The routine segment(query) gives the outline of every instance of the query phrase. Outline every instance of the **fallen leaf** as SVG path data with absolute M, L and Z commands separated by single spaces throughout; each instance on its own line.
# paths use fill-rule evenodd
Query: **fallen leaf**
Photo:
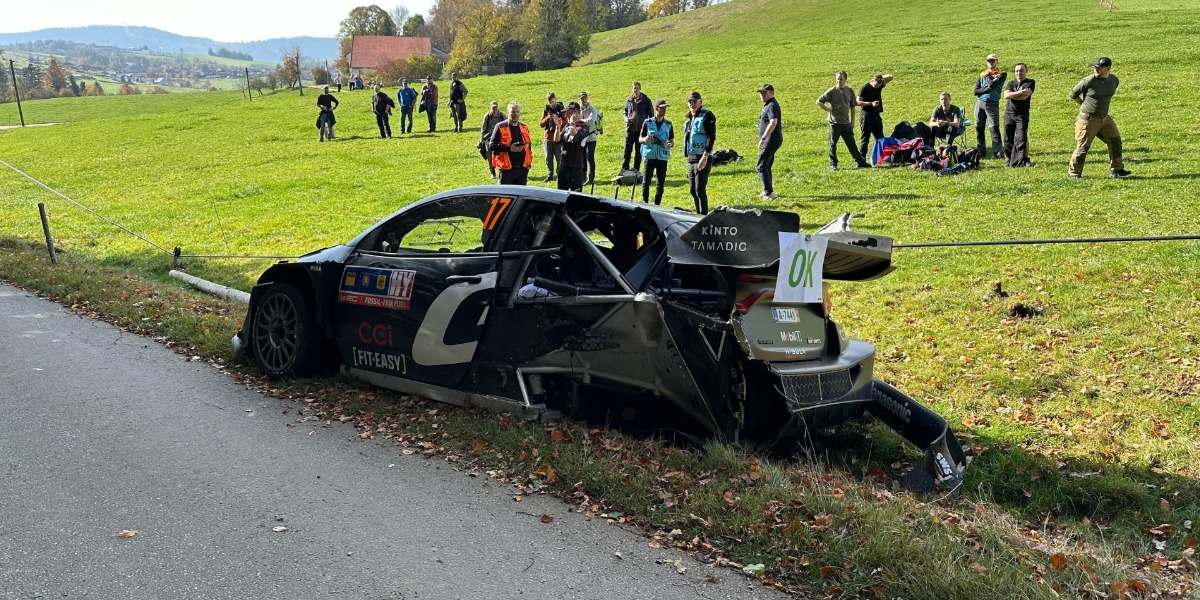
M 615 551 L 613 554 L 616 558 L 620 559 L 624 559 L 624 557 L 620 551 Z
M 1031 498 L 1033 495 L 1032 489 L 1027 488 L 1023 489 L 1024 496 Z
M 550 436 L 553 442 L 560 442 L 564 441 L 565 437 L 562 431 L 556 429 L 551 431 Z
M 486 447 L 486 442 L 481 439 L 476 439 L 473 445 L 473 452 L 478 453 L 482 452 Z
M 731 490 L 726 489 L 723 493 L 723 497 L 725 501 L 730 508 L 736 508 L 737 504 L 737 500 L 735 496 Z
M 546 514 L 542 514 L 539 520 L 543 523 L 549 523 L 553 521 L 554 517 L 550 515 Z
M 830 566 L 824 566 L 819 569 L 819 577 L 823 579 L 835 576 L 837 572 L 836 567 Z
M 761 563 L 757 563 L 744 566 L 742 570 L 746 573 L 752 576 L 757 576 L 761 574 L 765 571 L 765 565 Z
M 1134 592 L 1144 595 L 1149 595 L 1149 589 L 1142 583 L 1136 580 L 1129 579 L 1127 583 L 1130 589 Z
M 678 574 L 684 574 L 687 568 L 683 565 L 682 560 L 676 559 L 673 564 L 675 569 Z
M 1110 586 L 1114 594 L 1119 598 L 1125 596 L 1129 589 L 1129 587 L 1126 583 L 1122 582 L 1113 582 Z
M 137 530 L 121 530 L 117 535 L 118 538 L 125 539 L 131 538 L 137 535 L 140 532 Z
M 515 502 L 520 502 L 523 500 L 523 496 L 521 495 L 516 495 L 512 497 Z
M 549 464 L 544 464 L 537 468 L 535 472 L 536 474 L 541 476 L 549 483 L 553 483 L 557 481 L 557 477 L 553 468 Z
M 1067 559 L 1063 553 L 1056 553 L 1050 557 L 1050 564 L 1052 569 L 1057 570 L 1061 570 L 1066 568 L 1067 564 Z
M 654 549 L 661 549 L 662 545 L 658 542 L 656 541 L 652 541 L 648 543 L 648 547 Z
M 1043 476 L 1043 472 L 1039 469 L 1035 469 L 1030 472 L 1030 479 L 1035 480 L 1039 479 Z
M 285 526 L 277 526 L 272 528 L 272 532 L 280 533 L 288 531 L 288 528 Z
M 1171 512 L 1171 505 L 1169 501 L 1165 499 L 1160 499 L 1160 507 L 1163 512 Z
M 970 568 L 979 574 L 985 574 L 989 572 L 988 568 L 976 562 L 970 563 Z

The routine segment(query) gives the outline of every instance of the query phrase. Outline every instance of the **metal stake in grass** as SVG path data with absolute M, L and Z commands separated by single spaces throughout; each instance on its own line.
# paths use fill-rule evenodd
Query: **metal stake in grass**
M 44 203 L 38 203 L 38 207 L 41 221 L 45 236 L 47 247 L 52 264 L 57 264 L 56 252 L 48 222 L 47 214 L 45 208 Z

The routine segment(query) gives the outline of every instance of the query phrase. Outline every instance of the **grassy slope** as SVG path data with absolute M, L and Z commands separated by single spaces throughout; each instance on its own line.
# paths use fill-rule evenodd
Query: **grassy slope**
M 953 12 L 957 25 L 928 44 L 925 23 L 942 12 L 937 3 L 864 1 L 842 14 L 825 4 L 779 0 L 740 0 L 596 37 L 586 67 L 470 81 L 472 124 L 489 99 L 521 100 L 532 123 L 548 88 L 564 96 L 584 88 L 609 117 L 598 155 L 602 173 L 612 173 L 620 160 L 619 113 L 630 80 L 640 79 L 651 96 L 672 99 L 671 119 L 682 122 L 683 94 L 696 87 L 719 117 L 719 144 L 752 156 L 758 84 L 774 82 L 785 112 L 785 145 L 776 163 L 778 207 L 798 211 L 807 230 L 848 210 L 868 213 L 855 226 L 903 241 L 1196 233 L 1200 225 L 1193 198 L 1200 171 L 1191 140 L 1200 130 L 1194 116 L 1199 8 L 1194 3 L 1122 1 L 1118 11 L 1103 11 L 1096 2 L 1021 0 L 987 13 Z M 948 416 L 980 454 L 969 472 L 970 495 L 1030 521 L 1059 520 L 1091 541 L 1114 538 L 1112 563 L 1129 565 L 1152 550 L 1146 529 L 1162 521 L 1176 524 L 1167 552 L 1176 557 L 1189 535 L 1181 524 L 1198 513 L 1200 462 L 1200 365 L 1199 244 L 1182 243 L 1046 246 L 985 249 L 897 250 L 898 272 L 875 283 L 835 286 L 835 311 L 849 332 L 878 344 L 880 374 Z M 386 142 L 376 139 L 367 93 L 342 93 L 338 144 L 315 143 L 313 96 L 275 95 L 247 102 L 237 93 L 68 99 L 27 103 L 25 115 L 30 122 L 66 121 L 65 126 L 0 132 L 0 157 L 166 246 L 194 253 L 297 253 L 347 239 L 390 211 L 436 190 L 486 180 L 486 171 L 473 147 L 475 136 L 447 134 Z M 855 88 L 874 71 L 897 75 L 885 92 L 885 124 L 925 118 L 943 88 L 964 106 L 982 55 L 996 51 L 1006 68 L 1023 59 L 1037 82 L 1031 131 L 1035 168 L 1010 172 L 987 162 L 983 171 L 945 180 L 907 170 L 829 173 L 825 165 L 823 114 L 811 105 L 840 67 L 848 70 Z M 169 260 L 6 171 L 0 172 L 0 237 L 39 238 L 35 203 L 47 202 L 62 246 L 160 277 Z M 1097 150 L 1081 183 L 1064 179 L 1074 110 L 1066 94 L 1097 54 L 1113 55 L 1123 85 L 1113 105 L 1136 180 L 1109 181 Z M 757 206 L 758 183 L 750 162 L 718 170 L 709 187 L 715 204 Z M 263 262 L 196 261 L 191 271 L 247 288 Z M 896 438 L 877 431 L 865 452 L 886 464 L 896 456 Z M 674 163 L 666 203 L 690 207 L 678 162 Z M 1032 320 L 1010 320 L 1008 310 L 1018 302 L 1040 307 L 1045 314 Z M 897 571 L 901 558 L 883 548 L 877 560 Z M 0 124 L 16 123 L 15 106 L 0 104 Z M 998 280 L 1012 295 L 1000 299 L 989 292 Z

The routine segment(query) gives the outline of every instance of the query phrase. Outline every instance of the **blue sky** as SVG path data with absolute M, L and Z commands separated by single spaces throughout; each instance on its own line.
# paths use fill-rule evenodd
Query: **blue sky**
M 165 2 L 161 0 L 4 0 L 3 4 L 20 4 L 16 7 L 0 9 L 0 33 L 24 32 L 54 27 L 75 27 L 91 25 L 123 25 L 152 27 L 183 35 L 202 37 L 224 42 L 252 41 L 272 38 L 302 36 L 335 37 L 339 23 L 354 7 L 372 4 L 361 0 L 322 0 L 318 2 L 288 2 L 281 0 L 203 0 L 199 2 Z M 426 15 L 434 0 L 386 0 L 377 4 L 388 12 L 398 4 Z

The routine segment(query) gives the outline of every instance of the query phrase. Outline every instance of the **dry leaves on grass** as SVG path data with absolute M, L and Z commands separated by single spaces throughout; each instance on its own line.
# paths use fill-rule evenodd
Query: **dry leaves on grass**
M 139 532 L 138 530 L 131 530 L 125 529 L 127 530 L 121 530 L 117 535 L 117 537 L 123 539 L 127 539 L 135 537 Z

